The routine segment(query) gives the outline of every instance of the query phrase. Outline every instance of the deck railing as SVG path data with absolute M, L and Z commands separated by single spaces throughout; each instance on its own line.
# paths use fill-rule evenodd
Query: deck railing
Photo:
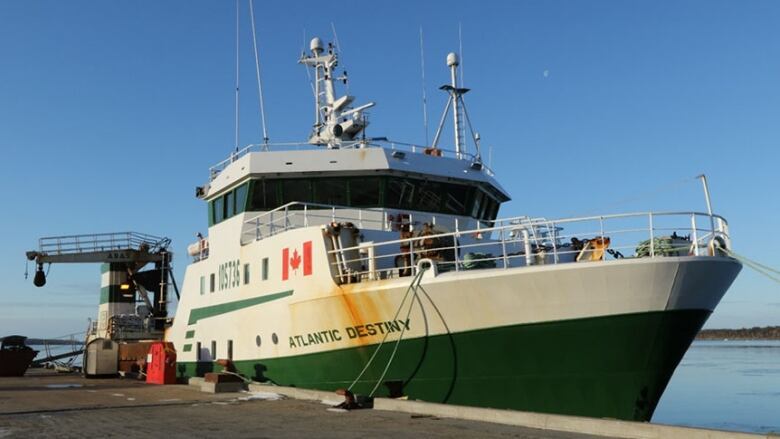
M 134 232 L 117 232 L 115 233 L 103 233 L 47 237 L 39 238 L 39 252 L 48 255 L 60 255 L 117 250 L 136 250 L 145 245 L 150 251 L 166 247 L 170 241 L 166 238 L 162 238 L 146 234 Z
M 438 272 L 582 262 L 606 261 L 612 259 L 695 255 L 700 256 L 721 256 L 720 248 L 731 248 L 727 222 L 720 216 L 697 212 L 641 212 L 554 220 L 519 218 L 496 221 L 493 227 L 463 230 L 446 233 L 429 233 L 410 238 L 379 242 L 370 242 L 347 248 L 336 248 L 329 252 L 334 271 L 342 283 L 347 283 L 415 275 L 422 260 L 430 261 Z
M 315 145 L 304 142 L 287 142 L 285 143 L 251 144 L 239 150 L 234 151 L 225 159 L 209 168 L 209 177 L 212 181 L 229 165 L 249 153 L 256 152 L 282 150 L 313 150 L 327 148 L 321 145 Z M 430 151 L 430 147 L 414 144 L 389 140 L 382 138 L 349 141 L 342 143 L 338 148 L 343 149 L 382 148 L 405 153 L 420 154 L 426 154 L 426 151 Z M 493 171 L 475 155 L 467 152 L 459 152 L 462 160 L 479 163 L 480 167 L 489 175 L 494 175 Z M 456 151 L 447 149 L 437 148 L 443 157 L 457 157 Z
M 290 202 L 271 211 L 259 213 L 243 222 L 241 240 L 242 245 L 270 237 L 291 229 L 333 223 L 344 223 L 349 222 L 361 229 L 366 229 L 384 231 L 390 231 L 398 227 L 398 218 L 393 218 L 393 210 L 381 208 L 361 208 L 304 202 Z M 459 222 L 458 217 L 444 214 L 422 214 L 408 213 L 403 223 L 412 231 L 420 227 L 423 221 L 435 224 L 439 221 Z M 530 220 L 525 217 L 520 217 L 525 220 Z

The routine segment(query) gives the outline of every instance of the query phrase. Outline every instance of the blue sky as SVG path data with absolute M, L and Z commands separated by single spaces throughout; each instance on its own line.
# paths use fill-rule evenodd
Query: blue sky
M 272 141 L 304 140 L 311 123 L 311 93 L 304 68 L 296 64 L 306 35 L 332 39 L 331 22 L 335 24 L 342 49 L 342 63 L 350 74 L 350 91 L 361 102 L 376 101 L 369 134 L 422 143 L 419 26 L 424 30 L 430 120 L 437 120 L 446 98 L 435 88 L 448 80 L 444 57 L 458 46 L 458 22 L 462 23 L 464 76 L 470 115 L 486 146 L 492 146 L 493 168 L 514 199 L 500 215 L 567 216 L 584 213 L 647 210 L 705 210 L 700 187 L 693 177 L 703 172 L 710 177 L 714 208 L 730 221 L 735 250 L 774 267 L 780 266 L 778 144 L 780 137 L 780 3 L 773 1 L 570 1 L 496 2 L 387 2 L 350 7 L 314 2 L 257 2 L 256 11 L 269 131 Z M 205 183 L 208 167 L 226 157 L 233 145 L 233 105 L 235 8 L 230 1 L 94 1 L 0 2 L 0 148 L 4 170 L 0 174 L 4 205 L 0 219 L 0 335 L 14 333 L 48 337 L 82 330 L 95 314 L 99 295 L 99 266 L 53 265 L 47 286 L 39 290 L 24 278 L 24 251 L 34 248 L 39 236 L 129 230 L 172 237 L 179 280 L 183 274 L 186 246 L 206 225 L 205 205 L 194 197 L 194 187 Z M 710 328 L 780 324 L 780 287 L 746 268 L 709 321 Z M 261 139 L 246 0 L 242 0 L 241 69 L 241 144 L 256 143 Z M 662 193 L 655 190 L 688 177 L 688 181 Z

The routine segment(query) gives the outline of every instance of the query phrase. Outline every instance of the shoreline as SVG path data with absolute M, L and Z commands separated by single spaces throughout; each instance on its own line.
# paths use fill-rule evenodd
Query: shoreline
M 766 341 L 780 340 L 780 326 L 769 326 L 765 327 L 758 327 L 734 329 L 702 329 L 694 340 L 768 340 Z

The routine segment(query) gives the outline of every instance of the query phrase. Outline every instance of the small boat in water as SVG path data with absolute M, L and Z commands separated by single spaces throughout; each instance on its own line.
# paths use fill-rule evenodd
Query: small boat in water
M 16 335 L 3 338 L 0 347 L 0 376 L 6 377 L 9 376 L 23 376 L 34 359 L 38 352 L 25 344 L 27 337 Z

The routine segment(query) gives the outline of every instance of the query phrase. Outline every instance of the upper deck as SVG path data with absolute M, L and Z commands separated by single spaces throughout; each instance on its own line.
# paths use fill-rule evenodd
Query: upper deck
M 305 143 L 252 144 L 236 152 L 231 153 L 229 157 L 209 168 L 209 184 L 203 188 L 201 197 L 209 201 L 252 176 L 271 176 L 320 175 L 324 174 L 361 176 L 379 172 L 403 174 L 412 174 L 446 180 L 475 182 L 489 187 L 500 201 L 508 201 L 510 197 L 497 181 L 492 170 L 477 157 L 467 153 L 460 153 L 460 158 L 456 157 L 455 152 L 438 148 L 434 149 L 412 144 L 380 140 L 351 142 L 339 148 L 328 149 Z

